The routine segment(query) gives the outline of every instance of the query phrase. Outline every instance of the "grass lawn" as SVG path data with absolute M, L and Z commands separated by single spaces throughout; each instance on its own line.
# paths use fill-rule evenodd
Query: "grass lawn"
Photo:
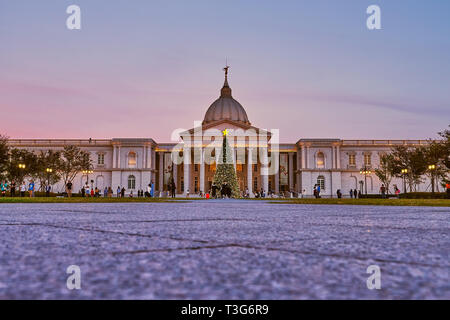
M 0 204 L 5 203 L 129 203 L 134 202 L 149 203 L 156 202 L 161 203 L 174 202 L 174 199 L 168 198 L 88 198 L 76 197 L 68 198 L 46 197 L 36 197 L 32 198 L 26 197 L 2 197 L 0 200 Z M 183 200 L 200 200 L 202 199 L 188 198 L 175 198 L 176 202 L 186 202 Z
M 339 199 L 335 198 L 331 199 L 327 198 L 315 199 L 316 198 L 300 199 L 275 199 L 267 198 L 265 199 L 251 199 L 258 201 L 268 201 L 272 203 L 299 204 L 330 205 L 352 205 L 395 206 L 425 206 L 446 207 L 450 207 L 450 199 Z M 207 201 L 206 199 L 196 198 L 178 198 L 174 199 L 170 198 L 90 198 L 74 197 L 70 198 L 42 197 L 36 197 L 32 198 L 26 197 L 2 197 L 0 200 L 0 204 L 5 203 L 158 203 L 181 202 L 200 200 Z
M 446 207 L 450 207 L 450 199 L 336 199 L 338 198 L 330 199 L 323 199 L 325 198 L 317 199 L 313 198 L 309 199 L 289 199 L 271 200 L 271 203 L 303 204 L 312 204 L 321 205 L 325 204 L 332 205 L 361 205 L 384 206 L 425 206 Z

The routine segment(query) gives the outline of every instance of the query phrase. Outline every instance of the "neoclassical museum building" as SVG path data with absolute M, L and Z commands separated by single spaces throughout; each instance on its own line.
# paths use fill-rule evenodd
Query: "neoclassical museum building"
M 338 138 L 322 139 L 300 138 L 297 142 L 279 143 L 280 133 L 274 130 L 268 131 L 258 128 L 251 123 L 243 106 L 233 98 L 231 89 L 228 83 L 228 67 L 225 67 L 225 81 L 220 93 L 220 97 L 210 105 L 205 114 L 203 121 L 198 123 L 190 130 L 180 133 L 180 141 L 169 143 L 162 143 L 149 138 L 144 139 L 116 138 L 105 140 L 63 140 L 59 139 L 45 140 L 13 139 L 9 141 L 11 146 L 36 151 L 53 149 L 60 150 L 66 145 L 75 145 L 90 153 L 93 165 L 92 172 L 88 175 L 81 173 L 73 182 L 75 193 L 87 182 L 101 190 L 110 186 L 115 191 L 118 186 L 126 188 L 128 194 L 145 188 L 150 183 L 154 183 L 156 196 L 166 196 L 171 176 L 176 183 L 176 192 L 180 197 L 188 193 L 192 196 L 210 191 L 222 144 L 223 131 L 228 132 L 227 139 L 233 151 L 233 160 L 241 191 L 248 189 L 251 195 L 256 191 L 274 192 L 276 195 L 312 197 L 314 185 L 320 185 L 322 197 L 336 197 L 336 192 L 340 189 L 344 196 L 349 196 L 349 189 L 355 189 L 372 194 L 378 193 L 381 185 L 373 170 L 378 167 L 380 156 L 389 152 L 394 145 L 417 145 L 426 144 L 427 140 L 343 140 Z M 402 179 L 394 179 L 391 184 L 391 193 L 394 183 L 403 191 Z M 53 191 L 63 191 L 65 186 L 61 183 L 54 186 Z M 423 190 L 428 186 L 424 184 L 419 187 Z M 366 174 L 360 172 L 364 167 Z

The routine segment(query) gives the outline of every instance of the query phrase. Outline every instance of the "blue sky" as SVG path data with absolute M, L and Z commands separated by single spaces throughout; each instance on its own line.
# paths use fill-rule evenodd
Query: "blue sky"
M 244 107 L 253 125 L 267 129 L 279 128 L 281 141 L 294 142 L 301 138 L 325 137 L 383 139 L 411 139 L 435 137 L 436 132 L 446 128 L 450 123 L 450 18 L 450 1 L 373 1 L 357 0 L 335 1 L 156 1 L 52 0 L 46 1 L 0 0 L 0 132 L 14 138 L 76 138 L 151 137 L 159 141 L 169 141 L 172 129 L 193 127 L 193 120 L 202 120 L 207 108 L 218 96 L 223 80 L 223 68 L 226 57 L 231 66 L 230 82 L 234 96 Z M 66 7 L 72 4 L 80 5 L 82 14 L 82 31 L 70 31 L 65 27 Z M 370 31 L 366 28 L 366 8 L 372 4 L 380 5 L 382 14 L 382 30 Z

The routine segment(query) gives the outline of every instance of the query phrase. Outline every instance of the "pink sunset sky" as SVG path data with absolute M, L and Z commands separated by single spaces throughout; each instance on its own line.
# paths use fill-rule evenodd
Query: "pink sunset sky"
M 76 1 L 82 11 L 82 30 L 68 30 L 65 25 L 66 9 L 73 1 L 40 1 L 32 2 L 19 0 L 0 2 L 0 133 L 13 138 L 152 138 L 159 142 L 169 142 L 173 130 L 180 128 L 190 129 L 196 121 L 201 121 L 208 107 L 219 96 L 226 57 L 231 68 L 229 81 L 235 97 L 245 108 L 252 125 L 268 129 L 280 129 L 281 142 L 295 142 L 301 138 L 381 139 L 422 139 L 433 138 L 450 124 L 450 63 L 448 58 L 450 22 L 445 14 L 450 8 L 448 1 L 417 2 L 413 4 L 407 1 L 379 1 L 383 14 L 383 30 L 369 31 L 366 27 L 366 9 L 370 1 L 346 1 L 344 5 L 331 1 L 287 1 L 282 4 L 274 1 L 230 1 L 226 3 L 207 1 L 133 1 L 133 5 L 126 1 Z

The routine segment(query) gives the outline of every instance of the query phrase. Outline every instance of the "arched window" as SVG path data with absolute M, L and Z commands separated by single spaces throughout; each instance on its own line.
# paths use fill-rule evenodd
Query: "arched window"
M 129 152 L 128 157 L 128 167 L 131 168 L 135 168 L 137 163 L 137 156 L 135 152 Z
M 318 152 L 316 156 L 316 168 L 325 168 L 325 157 L 323 152 Z
M 135 189 L 136 185 L 136 179 L 134 175 L 130 175 L 128 178 L 128 189 Z
M 324 176 L 319 176 L 317 179 L 317 185 L 321 187 L 320 188 L 321 190 L 325 190 L 325 180 Z

